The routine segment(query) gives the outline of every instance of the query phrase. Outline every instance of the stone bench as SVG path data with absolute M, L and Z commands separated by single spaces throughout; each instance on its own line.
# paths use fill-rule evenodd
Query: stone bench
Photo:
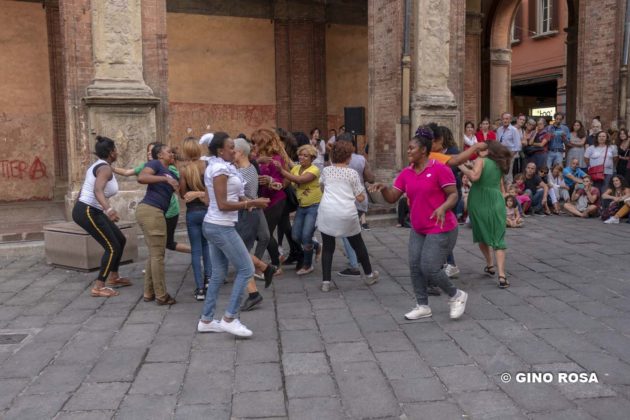
M 73 222 L 66 222 L 44 226 L 44 232 L 45 252 L 47 263 L 57 266 L 82 271 L 90 271 L 99 268 L 102 256 L 104 251 L 100 244 L 78 225 Z M 138 258 L 138 246 L 137 233 L 134 222 L 121 222 L 116 223 L 127 240 L 120 263 L 131 262 Z

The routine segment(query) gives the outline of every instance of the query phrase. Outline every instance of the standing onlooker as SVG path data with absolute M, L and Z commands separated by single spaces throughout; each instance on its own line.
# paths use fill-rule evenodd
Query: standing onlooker
M 551 169 L 557 164 L 563 165 L 565 145 L 569 141 L 571 133 L 568 127 L 563 123 L 564 119 L 564 114 L 558 111 L 554 116 L 554 123 L 548 127 L 549 136 L 550 138 L 548 148 L 548 153 L 546 165 Z
M 535 130 L 533 135 L 529 136 L 527 145 L 525 148 L 525 154 L 528 156 L 527 163 L 533 162 L 538 169 L 547 164 L 547 149 L 549 138 L 549 134 L 546 127 L 547 123 L 546 118 L 540 117 L 537 121 Z
M 480 249 L 486 261 L 485 273 L 491 276 L 495 275 L 492 250 L 495 254 L 500 288 L 507 288 L 510 284 L 506 276 L 505 266 L 506 250 L 505 238 L 506 226 L 506 208 L 505 210 L 503 175 L 508 173 L 512 155 L 509 149 L 498 143 L 490 143 L 487 152 L 479 153 L 482 158 L 475 161 L 473 168 L 469 168 L 464 165 L 460 166 L 461 171 L 468 176 L 473 183 L 469 195 L 468 203 L 474 242 L 479 244 Z
M 593 145 L 595 145 L 597 141 L 597 134 L 602 131 L 602 124 L 599 116 L 593 118 L 586 141 L 586 147 Z
M 74 222 L 90 234 L 104 249 L 98 276 L 91 291 L 91 297 L 108 297 L 120 295 L 112 287 L 130 286 L 132 282 L 119 276 L 118 269 L 125 245 L 127 240 L 115 223 L 119 220 L 118 214 L 109 203 L 109 198 L 113 197 L 118 191 L 118 183 L 113 174 L 111 164 L 117 160 L 118 154 L 114 141 L 106 137 L 96 136 L 95 154 L 99 158 L 87 169 L 84 182 L 81 189 L 79 197 L 73 209 L 72 216 Z
M 619 130 L 617 138 L 617 143 L 619 159 L 617 165 L 617 174 L 625 178 L 630 177 L 630 137 L 628 134 L 628 130 L 624 128 Z
M 585 152 L 585 162 L 588 167 L 588 173 L 594 185 L 599 188 L 601 194 L 608 185 L 618 162 L 618 155 L 617 146 L 612 144 L 609 135 L 606 131 L 600 131 L 597 135 L 596 144 L 588 147 Z
M 475 134 L 475 124 L 471 121 L 466 121 L 464 128 L 465 128 L 463 137 L 464 151 L 478 142 L 477 138 Z M 474 158 L 470 159 L 474 161 Z
M 583 183 L 576 185 L 571 197 L 571 202 L 564 204 L 564 209 L 571 214 L 578 217 L 586 218 L 597 215 L 600 204 L 600 192 L 598 188 L 593 186 L 590 176 L 586 175 L 583 178 Z
M 208 211 L 204 219 L 203 232 L 210 245 L 210 253 L 212 265 L 212 274 L 206 295 L 203 311 L 197 328 L 199 332 L 219 332 L 224 331 L 238 336 L 247 337 L 252 335 L 252 331 L 242 324 L 237 317 L 243 292 L 248 281 L 253 277 L 254 267 L 247 249 L 235 227 L 238 220 L 238 210 L 246 210 L 266 207 L 270 200 L 266 198 L 250 200 L 244 197 L 244 183 L 241 175 L 232 163 L 235 155 L 234 142 L 226 133 L 217 132 L 209 146 L 211 156 L 204 177 L 205 184 L 208 191 L 209 201 Z M 235 266 L 236 275 L 229 303 L 221 322 L 213 319 L 218 292 L 227 274 L 228 264 Z
M 208 206 L 208 199 L 203 177 L 206 166 L 206 161 L 201 159 L 201 148 L 195 138 L 186 138 L 182 147 L 184 155 L 190 162 L 182 169 L 179 193 L 186 203 L 186 224 L 191 250 L 191 259 L 194 279 L 196 286 L 194 296 L 196 300 L 201 301 L 205 299 L 207 284 L 212 272 L 210 260 L 209 247 L 202 230 L 203 222 Z M 201 265 L 203 260 L 203 272 Z
M 586 133 L 583 125 L 581 121 L 577 120 L 573 124 L 569 141 L 565 143 L 565 144 L 568 149 L 566 156 L 566 165 L 568 166 L 573 159 L 578 159 L 578 167 L 582 168 L 586 168 L 584 160 L 584 156 L 586 140 Z
M 410 274 L 417 305 L 409 312 L 404 315 L 406 319 L 413 320 L 430 317 L 433 313 L 428 305 L 428 285 L 432 283 L 437 285 L 449 295 L 450 319 L 457 319 L 464 313 L 468 295 L 454 286 L 446 273 L 442 263 L 453 249 L 457 240 L 458 229 L 456 217 L 452 211 L 458 200 L 455 178 L 451 169 L 429 157 L 433 146 L 433 131 L 427 126 L 420 126 L 408 146 L 409 166 L 401 171 L 394 182 L 393 187 L 387 187 L 383 184 L 374 184 L 369 189 L 374 192 L 380 191 L 387 202 L 394 203 L 405 193 L 409 200 L 412 227 L 408 246 Z
M 490 121 L 488 117 L 483 118 L 478 127 L 479 129 L 476 134 L 476 137 L 479 143 L 480 142 L 492 141 L 496 140 L 496 133 L 490 129 Z
M 179 190 L 179 184 L 177 175 L 170 171 L 169 166 L 174 162 L 174 154 L 169 146 L 157 143 L 151 150 L 153 160 L 148 161 L 138 176 L 138 183 L 147 184 L 146 195 L 136 209 L 136 218 L 144 234 L 145 240 L 149 253 L 145 268 L 144 285 L 144 301 L 150 301 L 155 300 L 158 305 L 171 305 L 177 302 L 167 293 L 164 269 L 164 258 L 167 241 L 167 226 L 165 216 L 170 204 L 173 192 Z
M 512 115 L 507 112 L 501 115 L 502 125 L 497 130 L 497 134 L 498 141 L 502 144 L 511 152 L 512 156 L 509 167 L 509 170 L 506 176 L 506 181 L 511 184 L 513 180 L 513 167 L 515 159 L 517 158 L 521 150 L 521 136 L 517 128 L 512 125 L 511 124 Z
M 333 147 L 331 157 L 332 165 L 324 168 L 319 182 L 325 187 L 318 211 L 318 215 L 316 224 L 322 236 L 323 242 L 323 253 L 322 260 L 323 276 L 322 291 L 329 292 L 331 285 L 331 278 L 332 260 L 336 245 L 335 237 L 347 237 L 350 244 L 356 253 L 357 257 L 363 268 L 366 278 L 366 284 L 371 285 L 378 281 L 378 272 L 372 270 L 368 253 L 361 235 L 361 228 L 358 215 L 354 204 L 355 200 L 362 201 L 366 199 L 365 189 L 356 170 L 352 169 L 348 166 L 354 150 L 352 143 L 345 141 L 337 141 Z
M 531 209 L 537 214 L 550 214 L 547 202 L 548 192 L 548 186 L 536 172 L 536 168 L 535 164 L 531 162 L 527 164 L 525 174 L 525 182 L 524 180 L 525 188 L 524 193 L 528 195 L 531 199 Z
M 525 134 L 525 128 L 527 117 L 522 113 L 518 115 L 514 126 L 517 130 L 519 134 L 519 142 L 520 146 L 518 155 L 515 160 L 512 169 L 512 174 L 517 174 L 523 172 L 524 166 L 524 155 L 522 149 L 523 145 L 522 145 Z
M 310 143 L 317 151 L 317 158 L 313 162 L 320 170 L 323 168 L 325 161 L 324 156 L 326 153 L 326 144 L 320 137 L 320 130 L 317 128 L 313 128 L 310 133 L 311 137 L 310 138 Z

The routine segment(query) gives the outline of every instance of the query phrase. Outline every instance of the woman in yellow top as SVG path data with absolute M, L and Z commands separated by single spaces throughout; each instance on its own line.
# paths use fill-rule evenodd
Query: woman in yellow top
M 311 145 L 303 145 L 298 150 L 298 157 L 299 165 L 294 166 L 290 172 L 283 168 L 278 161 L 273 162 L 278 168 L 282 172 L 282 176 L 295 184 L 296 188 L 296 194 L 299 204 L 295 217 L 292 229 L 292 236 L 294 241 L 302 243 L 304 254 L 304 260 L 303 267 L 297 271 L 298 276 L 308 274 L 314 271 L 312 263 L 314 250 L 319 254 L 319 244 L 313 242 L 313 238 L 319 205 L 322 197 L 322 193 L 319 182 L 320 172 L 319 168 L 312 163 L 317 157 L 317 150 Z

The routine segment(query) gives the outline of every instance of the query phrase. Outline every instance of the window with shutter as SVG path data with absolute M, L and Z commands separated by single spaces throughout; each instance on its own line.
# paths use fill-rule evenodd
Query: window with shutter
M 537 12 L 538 8 L 537 6 L 539 0 L 528 0 L 528 25 L 529 37 L 535 37 L 538 33 L 538 16 Z
M 512 21 L 511 34 L 511 43 L 513 44 L 521 42 L 523 34 L 523 23 L 522 8 L 519 4 L 513 23 Z
M 537 15 L 538 20 L 537 29 L 537 34 L 541 35 L 548 33 L 552 31 L 553 12 L 554 6 L 552 0 L 538 0 Z

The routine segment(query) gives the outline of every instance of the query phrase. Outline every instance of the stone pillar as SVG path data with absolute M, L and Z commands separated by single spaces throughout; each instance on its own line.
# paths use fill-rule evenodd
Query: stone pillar
M 472 121 L 476 124 L 482 119 L 481 112 L 481 38 L 482 28 L 481 24 L 482 16 L 480 12 L 466 12 L 466 19 L 465 52 L 464 93 L 463 111 L 464 119 Z
M 511 49 L 496 48 L 490 50 L 490 78 L 491 82 L 490 89 L 490 114 L 489 116 L 492 121 L 500 117 L 503 112 L 510 111 L 511 73 Z
M 416 0 L 415 5 L 415 26 L 414 40 L 416 49 L 413 61 L 414 89 L 411 102 L 411 108 L 412 132 L 421 124 L 433 122 L 450 127 L 456 137 L 459 132 L 459 124 L 460 114 L 457 101 L 455 96 L 449 87 L 451 42 L 450 26 L 451 16 L 451 0 Z

